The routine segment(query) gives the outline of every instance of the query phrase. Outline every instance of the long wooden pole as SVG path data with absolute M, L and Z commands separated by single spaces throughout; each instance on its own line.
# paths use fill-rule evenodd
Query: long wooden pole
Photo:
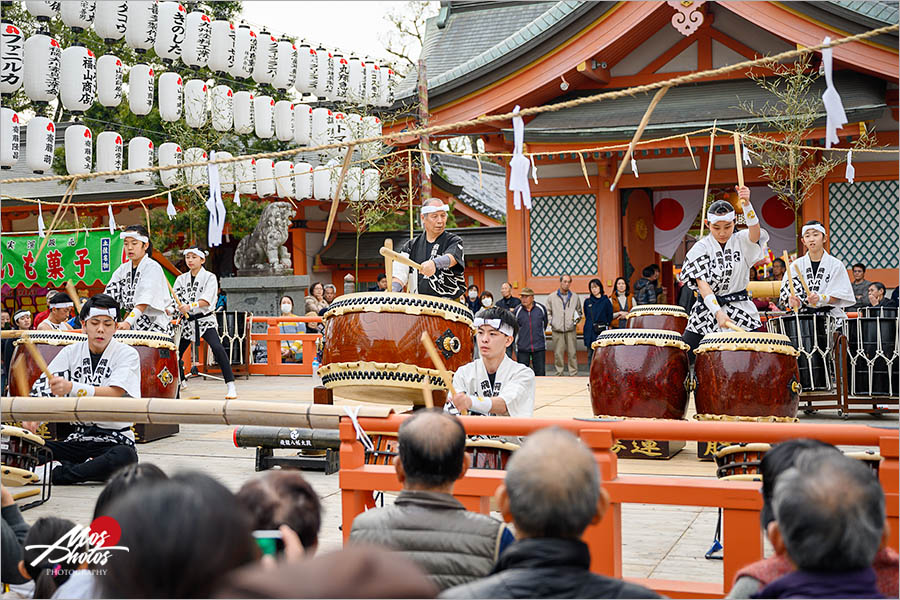
M 700 238 L 703 238 L 706 213 L 706 205 L 707 199 L 712 165 L 714 157 L 714 145 L 717 122 L 715 119 L 713 127 L 710 133 L 709 152 L 707 168 L 703 196 L 703 201 L 701 215 L 701 221 Z
M 655 95 L 642 118 L 634 135 L 630 142 L 626 153 L 619 165 L 617 173 L 611 186 L 610 191 L 614 190 L 623 172 L 626 165 L 630 160 L 634 149 L 648 123 L 651 116 L 655 108 L 661 99 L 669 89 L 668 86 L 659 89 Z
M 343 187 L 343 183 L 350 165 L 354 148 L 352 143 L 348 147 L 339 176 L 333 198 L 323 242 L 323 248 L 327 246 L 338 210 L 340 196 Z

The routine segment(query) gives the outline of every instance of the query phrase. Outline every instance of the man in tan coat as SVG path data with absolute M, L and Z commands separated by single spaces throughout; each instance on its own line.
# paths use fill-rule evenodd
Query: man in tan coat
M 568 354 L 569 376 L 576 376 L 578 372 L 576 345 L 577 338 L 576 327 L 583 314 L 582 301 L 577 293 L 570 290 L 572 280 L 571 275 L 561 275 L 559 289 L 547 297 L 546 304 L 553 339 L 556 376 L 563 376 L 565 366 L 564 354 Z

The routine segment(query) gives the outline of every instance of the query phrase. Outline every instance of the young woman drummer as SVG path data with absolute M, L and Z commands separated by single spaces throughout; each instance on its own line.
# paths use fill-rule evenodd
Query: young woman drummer
M 734 209 L 730 203 L 724 200 L 717 200 L 710 205 L 706 217 L 710 233 L 697 242 L 688 253 L 679 278 L 698 294 L 700 301 L 694 303 L 683 339 L 694 351 L 705 334 L 722 330 L 731 322 L 748 331 L 758 328 L 761 324 L 757 310 L 746 292 L 751 267 L 763 256 L 769 236 L 760 226 L 758 217 L 750 204 L 750 190 L 746 187 L 736 187 L 748 228 L 735 233 L 736 218 Z

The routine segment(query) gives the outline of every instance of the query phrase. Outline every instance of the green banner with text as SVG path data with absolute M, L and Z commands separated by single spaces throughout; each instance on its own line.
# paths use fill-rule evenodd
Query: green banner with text
M 83 231 L 50 235 L 40 256 L 36 256 L 43 239 L 36 235 L 28 236 L 4 235 L 0 241 L 0 272 L 3 284 L 15 288 L 19 286 L 28 287 L 35 285 L 46 287 L 62 287 L 69 278 L 76 284 L 82 281 L 89 286 L 99 283 L 106 284 L 117 267 L 123 263 L 123 243 L 118 234 L 112 235 L 107 231 Z

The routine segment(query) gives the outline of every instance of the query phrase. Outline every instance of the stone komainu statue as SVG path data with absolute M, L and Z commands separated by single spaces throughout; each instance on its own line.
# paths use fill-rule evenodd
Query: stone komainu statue
M 251 234 L 241 239 L 235 252 L 234 261 L 236 267 L 240 270 L 280 271 L 291 268 L 292 264 L 289 251 L 284 245 L 289 238 L 289 227 L 295 211 L 291 204 L 284 202 L 275 202 L 265 206 L 258 223 Z

